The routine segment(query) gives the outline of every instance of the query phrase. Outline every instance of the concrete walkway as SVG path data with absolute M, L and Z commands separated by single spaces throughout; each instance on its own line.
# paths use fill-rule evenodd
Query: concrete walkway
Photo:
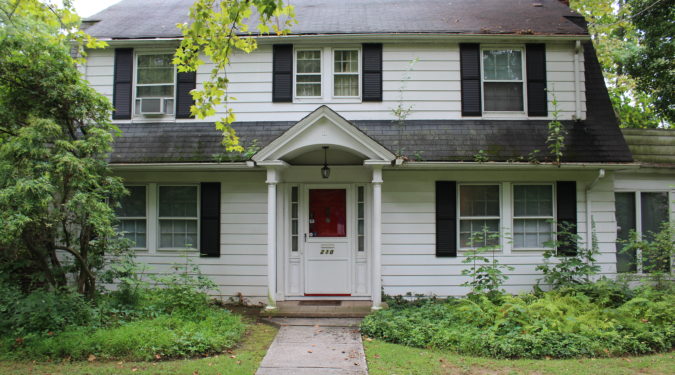
M 269 320 L 280 326 L 279 332 L 271 345 L 258 370 L 255 375 L 368 375 L 366 360 L 360 333 L 358 327 L 361 319 L 331 318 L 273 318 Z

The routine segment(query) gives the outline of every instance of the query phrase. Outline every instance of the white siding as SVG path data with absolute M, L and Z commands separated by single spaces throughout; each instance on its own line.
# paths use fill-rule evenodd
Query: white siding
M 264 172 L 245 172 L 175 173 L 152 173 L 130 172 L 121 174 L 127 184 L 150 183 L 180 183 L 221 182 L 221 257 L 199 257 L 196 251 L 189 255 L 202 272 L 219 286 L 216 294 L 226 299 L 241 294 L 248 303 L 257 303 L 266 301 L 267 291 L 267 241 L 266 237 L 267 225 L 267 191 Z M 181 251 L 162 251 L 150 248 L 146 251 L 138 252 L 137 261 L 150 267 L 148 274 L 172 272 L 171 264 L 184 262 Z M 149 211 L 156 210 L 156 202 L 150 201 L 148 207 Z M 155 235 L 149 232 L 148 236 Z
M 461 254 L 455 258 L 439 258 L 435 256 L 435 180 L 452 180 L 460 182 L 483 182 L 498 183 L 506 181 L 517 182 L 553 182 L 557 180 L 578 180 L 577 203 L 578 229 L 585 240 L 586 223 L 585 206 L 585 183 L 592 181 L 596 174 L 588 173 L 554 171 L 546 172 L 437 172 L 385 171 L 383 189 L 383 239 L 382 272 L 384 292 L 393 295 L 409 293 L 444 296 L 465 294 L 469 289 L 459 286 L 467 280 L 460 272 L 466 267 Z M 594 187 L 592 194 L 593 213 L 600 250 L 598 261 L 602 268 L 601 274 L 614 274 L 616 262 L 614 244 L 616 235 L 614 215 L 613 178 L 608 176 Z M 529 291 L 541 276 L 535 269 L 542 261 L 541 252 L 512 250 L 511 253 L 498 256 L 499 263 L 514 266 L 514 271 L 505 271 L 509 278 L 504 286 L 508 292 Z M 511 225 L 502 221 L 502 228 Z
M 461 119 L 461 98 L 459 43 L 385 43 L 383 47 L 383 101 L 378 103 L 362 103 L 357 100 L 305 100 L 301 103 L 272 103 L 272 46 L 260 44 L 259 49 L 250 54 L 236 53 L 226 75 L 230 81 L 229 95 L 236 98 L 230 105 L 239 121 L 298 121 L 319 106 L 325 104 L 350 120 L 383 119 L 394 119 L 392 112 L 399 104 L 413 109 L 408 119 Z M 571 119 L 575 112 L 574 61 L 574 44 L 570 43 L 548 43 L 546 52 L 548 87 L 558 98 L 561 119 Z M 112 99 L 112 78 L 114 54 L 112 49 L 90 51 L 86 72 L 86 76 L 93 88 Z M 581 54 L 580 65 L 581 118 L 585 117 L 585 90 L 583 80 L 583 54 Z M 198 84 L 208 79 L 212 65 L 204 64 L 198 71 Z M 411 61 L 417 58 L 418 62 L 408 71 Z M 217 116 L 224 114 L 224 107 L 220 106 Z M 511 118 L 527 118 L 523 115 Z M 215 116 L 207 120 L 216 120 Z

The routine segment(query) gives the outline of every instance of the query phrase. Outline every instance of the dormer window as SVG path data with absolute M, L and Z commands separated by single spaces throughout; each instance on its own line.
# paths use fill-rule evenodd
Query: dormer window
M 174 65 L 172 64 L 173 56 L 170 52 L 160 54 L 137 54 L 135 84 L 135 114 L 148 116 L 157 115 L 174 115 L 175 81 L 176 75 Z
M 524 112 L 524 76 L 523 51 L 519 49 L 504 49 L 484 48 L 482 53 L 483 107 L 485 112 Z

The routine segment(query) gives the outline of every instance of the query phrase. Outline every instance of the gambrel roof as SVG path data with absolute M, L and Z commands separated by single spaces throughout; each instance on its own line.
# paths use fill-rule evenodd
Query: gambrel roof
M 520 156 L 527 160 L 528 154 L 535 150 L 540 150 L 539 159 L 543 161 L 547 154 L 548 120 L 503 120 L 463 119 L 459 120 L 409 120 L 402 126 L 391 120 L 362 120 L 350 121 L 357 128 L 390 151 L 427 161 L 473 161 L 478 150 L 484 150 L 491 161 L 517 160 Z M 222 137 L 212 122 L 145 123 L 119 124 L 123 135 L 115 140 L 111 163 L 204 162 L 243 160 L 239 154 L 232 159 L 223 154 Z M 586 121 L 562 121 L 569 131 L 563 160 L 567 162 L 632 162 L 632 156 L 619 128 L 604 82 L 600 65 L 591 42 L 584 43 L 586 93 L 588 110 Z M 244 146 L 249 146 L 255 142 L 258 147 L 265 147 L 297 123 L 283 120 L 260 122 L 235 122 L 234 127 Z
M 371 34 L 472 34 L 486 35 L 499 34 L 534 35 L 587 35 L 587 31 L 573 21 L 581 17 L 557 0 L 340 0 L 292 0 L 298 23 L 292 27 L 292 35 Z M 194 0 L 124 0 L 86 19 L 87 32 L 95 37 L 106 39 L 172 38 L 182 36 L 175 24 L 188 22 L 188 9 Z

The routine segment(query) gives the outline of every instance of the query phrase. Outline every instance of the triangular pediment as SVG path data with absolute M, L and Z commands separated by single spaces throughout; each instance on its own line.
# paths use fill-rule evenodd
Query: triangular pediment
M 296 158 L 302 155 L 320 150 L 323 146 L 327 146 L 334 150 L 350 154 L 362 160 L 373 160 L 390 162 L 395 159 L 395 155 L 327 106 L 321 106 L 294 125 L 280 136 L 252 157 L 253 161 L 258 162 L 277 160 L 288 160 Z

